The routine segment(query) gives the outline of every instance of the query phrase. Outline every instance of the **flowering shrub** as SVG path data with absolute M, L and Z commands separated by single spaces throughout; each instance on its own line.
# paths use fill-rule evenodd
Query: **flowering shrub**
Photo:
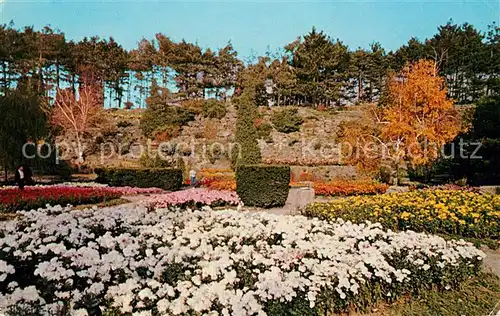
M 341 221 L 334 223 L 297 216 L 281 216 L 258 212 L 216 211 L 174 211 L 161 209 L 149 213 L 145 207 L 128 205 L 104 209 L 89 209 L 71 212 L 60 207 L 23 213 L 23 218 L 0 224 L 0 313 L 63 315 L 128 314 L 145 315 L 322 315 L 329 311 L 351 310 L 355 307 L 362 309 L 380 300 L 388 301 L 435 286 L 449 289 L 477 272 L 484 253 L 464 241 L 447 241 L 438 237 L 420 233 L 383 231 L 380 224 L 355 224 Z
M 155 207 L 160 207 L 164 208 L 171 207 L 191 207 L 200 208 L 203 206 L 237 206 L 241 204 L 241 201 L 235 192 L 211 190 L 198 188 L 191 189 L 173 192 L 159 195 L 155 195 L 145 201 L 145 204 Z
M 385 184 L 369 180 L 335 180 L 327 183 L 323 182 L 314 182 L 314 186 L 315 194 L 319 195 L 330 196 L 346 196 L 353 195 L 372 194 L 376 194 L 385 193 L 389 186 Z
M 446 233 L 470 237 L 490 237 L 496 239 L 500 238 L 500 195 L 483 195 L 473 192 L 450 190 L 422 190 L 402 193 L 396 193 L 363 197 L 354 197 L 335 200 L 325 203 L 313 203 L 304 210 L 305 215 L 323 218 L 341 218 L 359 223 L 368 220 L 381 223 L 385 228 L 399 230 L 409 229 L 434 233 Z
M 64 205 L 69 204 L 75 205 L 97 203 L 112 199 L 119 198 L 121 193 L 103 188 L 64 187 L 54 186 L 48 187 L 28 187 L 24 190 L 12 189 L 8 189 L 0 190 L 0 212 L 5 211 L 28 210 L 43 207 L 47 204 L 54 205 L 60 204 Z

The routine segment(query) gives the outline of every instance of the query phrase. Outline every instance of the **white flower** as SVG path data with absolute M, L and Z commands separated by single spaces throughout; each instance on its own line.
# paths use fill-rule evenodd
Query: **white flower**
M 412 232 L 384 231 L 379 223 L 366 223 L 359 225 L 343 221 L 329 222 L 297 216 L 283 216 L 264 213 L 227 210 L 184 210 L 177 208 L 161 209 L 151 212 L 141 205 L 127 205 L 101 209 L 97 208 L 73 211 L 69 208 L 51 207 L 22 213 L 23 217 L 6 224 L 0 224 L 0 254 L 5 261 L 0 260 L 0 284 L 8 289 L 0 294 L 0 310 L 26 302 L 38 302 L 49 315 L 60 308 L 57 297 L 73 306 L 82 306 L 88 296 L 104 296 L 119 313 L 137 315 L 151 315 L 150 307 L 155 306 L 160 314 L 177 315 L 189 313 L 216 315 L 215 306 L 224 306 L 221 315 L 265 315 L 265 303 L 271 300 L 282 303 L 291 302 L 302 294 L 311 308 L 315 306 L 324 288 L 335 289 L 341 299 L 356 299 L 361 285 L 382 283 L 388 296 L 399 282 L 415 282 L 411 271 L 432 269 L 438 278 L 440 269 L 446 267 L 447 274 L 460 266 L 474 264 L 485 255 L 470 244 L 462 241 L 446 241 L 440 237 Z M 28 283 L 42 278 L 53 287 L 54 304 L 45 304 L 34 285 L 23 289 L 9 278 L 17 272 L 13 264 L 30 264 L 36 267 L 34 276 L 26 276 Z M 73 311 L 86 315 L 87 309 Z M 101 310 L 105 311 L 105 303 L 100 301 Z
M 87 316 L 88 314 L 87 310 L 85 309 L 80 309 L 73 311 L 73 315 L 76 316 Z

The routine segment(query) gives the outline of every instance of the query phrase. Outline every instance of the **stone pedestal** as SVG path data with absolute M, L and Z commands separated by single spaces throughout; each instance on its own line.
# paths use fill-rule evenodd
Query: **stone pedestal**
M 294 188 L 291 188 L 289 192 L 287 200 L 285 206 L 285 208 L 290 210 L 291 214 L 297 214 L 307 205 L 314 202 L 315 196 L 314 189 L 310 187 L 298 187 Z

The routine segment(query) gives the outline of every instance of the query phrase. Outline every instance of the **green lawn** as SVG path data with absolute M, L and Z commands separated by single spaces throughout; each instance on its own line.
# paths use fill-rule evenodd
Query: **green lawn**
M 434 316 L 455 316 L 459 315 L 476 316 L 496 315 L 500 310 L 500 278 L 490 273 L 483 273 L 477 277 L 469 280 L 463 283 L 460 289 L 445 292 L 429 291 L 425 293 L 419 298 L 413 298 L 389 307 L 380 313 L 374 315 Z

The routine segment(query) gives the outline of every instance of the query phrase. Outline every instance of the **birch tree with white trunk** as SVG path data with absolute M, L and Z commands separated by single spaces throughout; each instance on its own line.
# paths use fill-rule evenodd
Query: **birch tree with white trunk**
M 82 85 L 78 90 L 77 95 L 69 88 L 58 90 L 52 114 L 52 120 L 53 124 L 60 126 L 67 132 L 73 135 L 76 139 L 76 150 L 78 163 L 84 163 L 83 151 L 84 153 L 83 142 L 84 138 L 89 129 L 95 125 L 101 115 L 103 106 L 102 97 L 96 88 L 90 85 Z

